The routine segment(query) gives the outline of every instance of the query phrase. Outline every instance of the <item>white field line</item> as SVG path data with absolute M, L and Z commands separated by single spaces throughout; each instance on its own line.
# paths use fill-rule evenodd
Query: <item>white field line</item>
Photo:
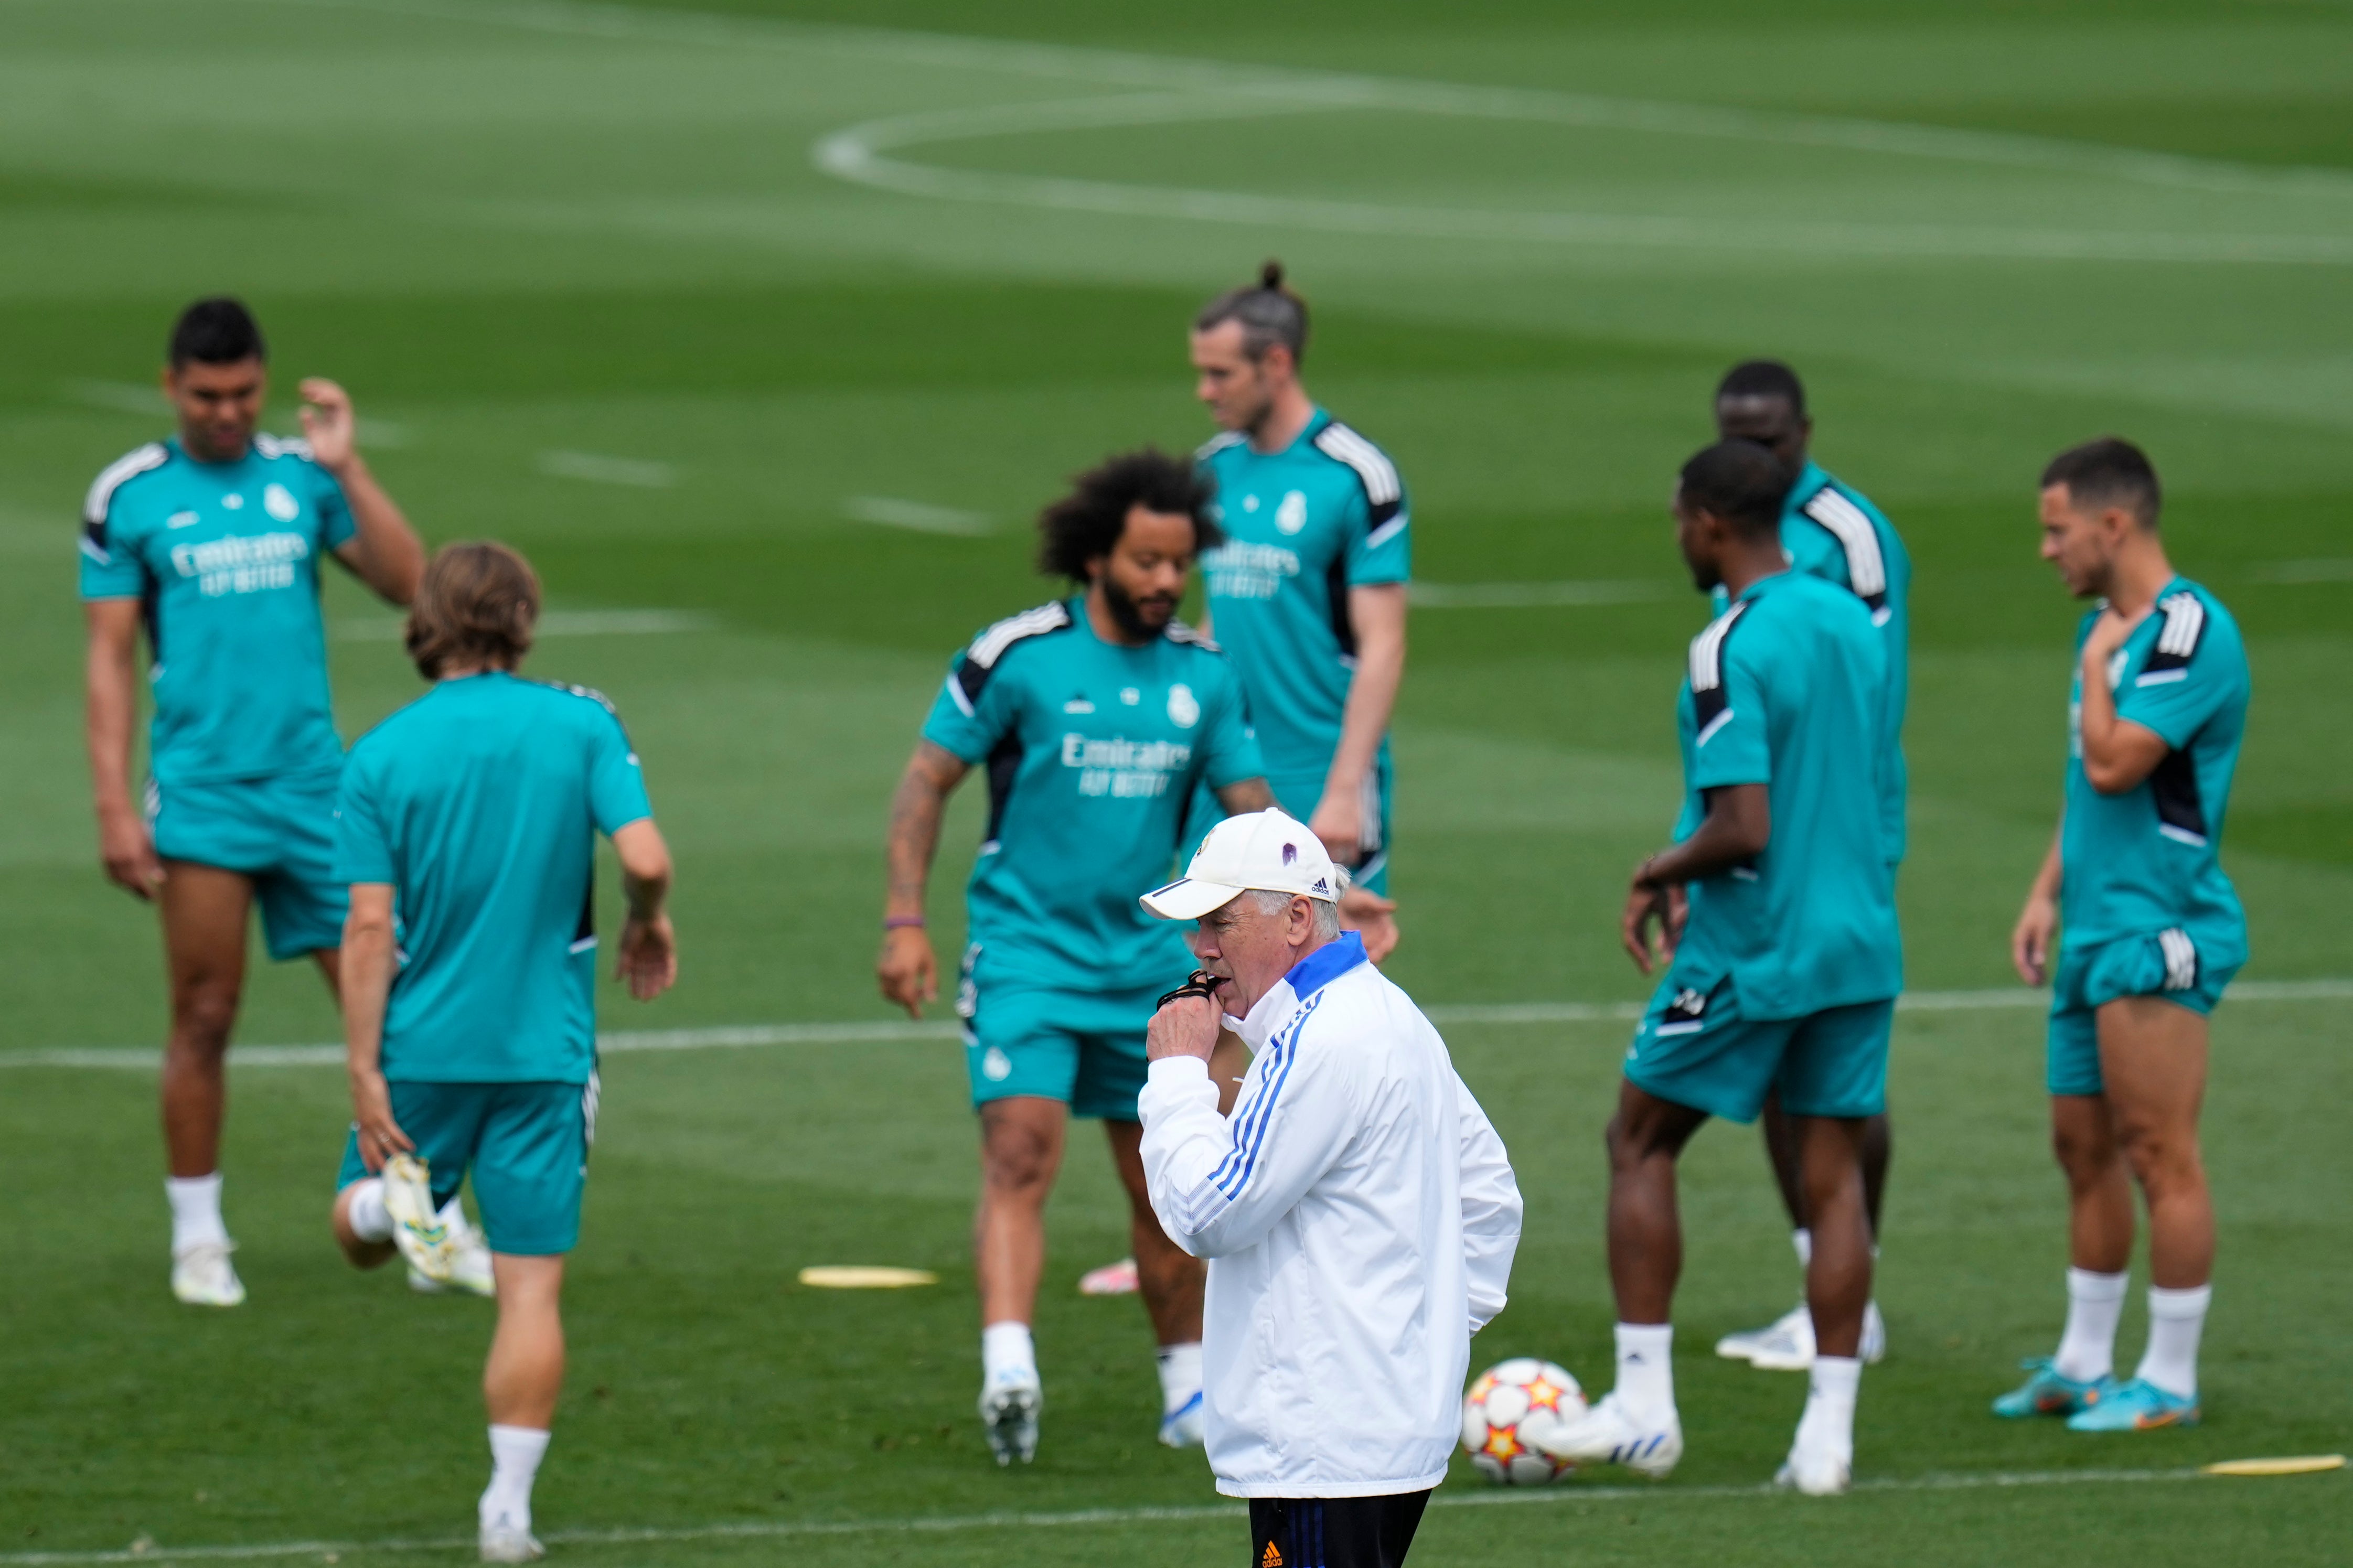
M 902 31 L 818 26 L 543 0 L 456 5 L 447 0 L 280 0 L 276 3 L 440 18 L 452 22 L 631 42 L 857 58 L 910 67 L 988 71 L 1134 89 L 1120 98 L 913 113 L 863 121 L 820 139 L 809 151 L 816 167 L 840 179 L 907 195 L 1117 215 L 1313 227 L 1340 232 L 1646 247 L 1765 249 L 1813 255 L 2337 265 L 2353 263 L 2353 235 L 2326 234 L 2140 233 L 1824 221 L 1728 223 L 1717 217 L 1410 207 L 941 169 L 883 157 L 886 149 L 1029 130 L 1351 110 L 1533 121 L 1754 144 L 1759 142 L 2073 174 L 2107 182 L 2330 201 L 2353 197 L 2353 176 L 2321 167 L 2279 169 L 2023 135 L 1719 106 L 1312 71 Z
M 2322 558 L 2275 562 L 2254 567 L 2247 574 L 2250 581 L 2272 584 L 2299 584 L 2341 583 L 2353 580 L 2353 558 Z
M 64 383 L 64 389 L 72 400 L 86 406 L 162 420 L 169 420 L 173 407 L 158 384 L 79 379 Z M 359 421 L 358 435 L 363 446 L 400 447 L 408 444 L 407 426 L 371 418 Z
M 676 483 L 676 470 L 668 463 L 564 450 L 554 450 L 539 453 L 535 466 L 542 474 L 592 482 L 649 489 L 668 489 Z
M 599 1033 L 597 1047 L 600 1056 L 703 1049 L 943 1041 L 959 1037 L 959 1026 L 945 1021 L 886 1020 L 820 1022 Z M 1610 1003 L 1438 1004 L 1423 1009 L 1436 1025 L 1511 1026 L 1626 1023 L 1641 1016 L 1643 1002 Z M 152 1070 L 158 1065 L 158 1048 L 140 1047 L 69 1047 L 0 1052 L 0 1067 Z M 1901 1013 L 2042 1010 L 2050 1004 L 2047 991 L 2016 988 L 1906 993 L 1896 1004 Z M 2228 1002 L 2263 1004 L 2353 998 L 2353 978 L 2237 983 L 2225 994 Z M 230 1052 L 232 1064 L 248 1067 L 341 1066 L 345 1055 L 341 1044 L 238 1045 Z
M 2353 262 L 2353 237 L 2339 234 L 2261 234 L 2026 228 L 2004 226 L 1869 222 L 1820 218 L 1768 220 L 1645 214 L 1432 207 L 944 168 L 885 156 L 886 151 L 1029 132 L 1353 110 L 1667 129 L 1582 114 L 1548 112 L 1523 94 L 1497 95 L 1470 89 L 1431 92 L 1402 82 L 1370 91 L 1328 90 L 1277 101 L 1250 91 L 1203 95 L 1152 93 L 913 113 L 865 121 L 821 137 L 809 151 L 814 167 L 843 181 L 908 195 L 1123 216 L 1312 228 L 1341 233 L 1680 249 L 1768 249 L 1789 254 L 1904 258 L 2341 265 Z
M 1582 93 L 1481 86 L 894 29 L 830 26 L 565 0 L 276 0 L 311 8 L 368 11 L 550 34 L 716 48 L 841 55 L 908 66 L 970 70 L 1153 90 L 1256 95 L 1276 105 L 1312 96 L 1317 107 L 1392 108 L 1636 131 L 1746 143 L 1762 142 L 2081 174 L 2124 182 L 2204 191 L 2353 197 L 2353 174 L 2320 166 L 2274 167 L 2024 134 Z
M 697 1526 L 626 1528 L 542 1532 L 549 1545 L 593 1546 L 736 1540 L 772 1540 L 871 1534 L 941 1534 L 988 1530 L 1059 1528 L 1243 1519 L 1248 1509 L 1238 1501 L 1211 1504 L 818 1521 L 752 1521 Z M 361 1541 L 301 1541 L 174 1548 L 142 1540 L 130 1549 L 0 1552 L 0 1568 L 75 1568 L 79 1565 L 472 1550 L 476 1543 L 471 1536 Z M 1438 1509 L 1608 1502 L 1753 1500 L 1785 1496 L 1769 1486 L 1587 1485 L 1572 1481 L 1551 1488 L 1441 1494 L 1430 1504 Z M 2208 1479 L 2196 1468 L 1938 1473 L 1854 1482 L 1853 1492 L 1873 1494 L 2001 1489 L 2061 1486 L 2162 1483 Z
M 910 531 L 944 535 L 974 537 L 990 533 L 993 521 L 986 513 L 888 497 L 861 496 L 848 498 L 842 503 L 842 515 L 854 521 Z
M 720 627 L 720 618 L 707 612 L 665 609 L 615 609 L 586 611 L 552 611 L 544 613 L 534 625 L 534 637 L 661 635 L 712 630 Z M 374 642 L 398 641 L 406 623 L 397 617 L 381 616 L 336 622 L 332 631 L 338 642 Z

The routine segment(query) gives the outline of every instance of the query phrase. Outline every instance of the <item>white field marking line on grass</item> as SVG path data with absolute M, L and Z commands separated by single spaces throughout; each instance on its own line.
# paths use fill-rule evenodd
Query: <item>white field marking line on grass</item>
M 1255 94 L 1278 104 L 1315 94 L 1319 107 L 1401 108 L 1643 132 L 1746 143 L 1759 142 L 2090 174 L 2130 183 L 2206 191 L 2353 197 L 2353 174 L 2321 166 L 2274 167 L 2017 133 L 1542 89 L 1501 88 L 895 29 L 841 26 L 561 0 L 269 0 L 276 4 L 434 17 L 458 23 L 635 42 L 658 42 L 740 51 L 748 47 L 839 54 L 906 65 L 974 70 L 1148 89 Z
M 951 536 L 976 537 L 989 534 L 994 524 L 986 513 L 888 497 L 859 496 L 845 499 L 841 508 L 843 516 L 860 521 L 915 531 Z
M 928 1042 L 958 1038 L 961 1026 L 939 1020 L 820 1022 L 599 1033 L 599 1055 L 792 1046 Z M 1438 1004 L 1423 1009 L 1435 1025 L 1520 1026 L 1631 1022 L 1642 1016 L 1644 1002 L 1611 1003 Z M 159 1047 L 71 1047 L 0 1052 L 0 1068 L 49 1068 L 153 1070 L 159 1063 Z M 1901 1013 L 2042 1010 L 2050 1005 L 2046 991 L 2015 988 L 1907 993 L 1896 1004 Z M 2225 995 L 2229 1002 L 2262 1004 L 2353 998 L 2353 979 L 2236 983 Z M 341 1066 L 345 1058 L 342 1045 L 236 1045 L 228 1058 L 234 1065 L 254 1067 Z
M 535 637 L 662 635 L 712 630 L 721 626 L 720 617 L 706 612 L 666 609 L 614 609 L 586 611 L 552 611 L 544 613 L 534 625 Z M 338 642 L 380 642 L 399 640 L 406 622 L 395 616 L 342 620 L 333 625 L 332 637 Z
M 2282 170 L 2052 139 L 1878 121 L 1293 69 L 939 35 L 718 17 L 545 0 L 459 7 L 437 0 L 272 0 L 625 41 L 839 54 L 911 66 L 987 70 L 1143 89 L 1117 98 L 906 114 L 861 122 L 820 138 L 809 151 L 815 167 L 839 179 L 906 195 L 1127 216 L 1316 227 L 1337 232 L 1688 249 L 1771 249 L 1810 255 L 2313 265 L 2353 264 L 2353 236 L 2038 231 L 1979 226 L 1727 221 L 1657 216 L 1428 208 L 940 169 L 881 156 L 886 149 L 1021 132 L 1355 109 L 1484 118 L 2071 173 L 2112 181 L 2197 190 L 2334 199 L 2353 198 L 2353 176 L 2315 166 Z
M 1655 602 L 1669 595 L 1665 585 L 1652 582 L 1600 580 L 1471 584 L 1440 584 L 1416 580 L 1409 585 L 1408 597 L 1413 607 L 1430 609 L 1472 609 L 1585 606 Z
M 691 1526 L 543 1531 L 542 1538 L 549 1545 L 585 1546 L 882 1534 L 957 1533 L 978 1530 L 1043 1529 L 1246 1518 L 1246 1504 L 1208 1504 L 823 1521 L 775 1521 Z M 142 1540 L 130 1550 L 40 1551 L 0 1553 L 0 1568 L 76 1568 L 79 1565 L 470 1550 L 477 1542 L 470 1535 L 428 1539 L 396 1538 L 369 1542 L 307 1541 L 174 1548 Z M 1429 1506 L 1438 1509 L 1562 1504 L 1749 1500 L 1788 1496 L 1770 1486 L 1587 1485 L 1574 1482 L 1551 1487 L 1433 1496 Z M 1852 1492 L 1869 1494 L 2000 1489 L 2058 1486 L 2164 1483 L 2219 1479 L 2189 1468 L 1950 1473 L 1856 1481 Z
M 2268 584 L 2329 584 L 2353 581 L 2353 558 L 2322 558 L 2275 562 L 2256 566 L 2248 573 L 2249 580 Z
M 1769 220 L 1614 213 L 1434 207 L 944 168 L 884 156 L 885 151 L 1018 133 L 1354 110 L 1592 124 L 1587 116 L 1542 111 L 1546 106 L 1467 89 L 1434 94 L 1400 85 L 1374 92 L 1321 91 L 1275 101 L 1250 92 L 1219 96 L 1155 93 L 913 113 L 870 121 L 828 134 L 810 148 L 813 166 L 847 182 L 909 195 L 1071 211 L 1432 238 L 1511 240 L 1590 246 L 1720 250 L 1765 248 L 1789 254 L 1905 258 L 2324 265 L 2353 264 L 2353 238 L 2345 236 L 2037 229 L 1980 225 L 1857 222 L 1828 218 Z
M 676 483 L 676 470 L 668 463 L 564 450 L 540 452 L 534 467 L 544 475 L 600 483 L 650 489 L 668 489 Z
M 66 382 L 63 388 L 74 402 L 94 408 L 160 419 L 170 419 L 173 406 L 158 385 L 85 379 Z M 404 447 L 409 442 L 408 427 L 388 421 L 363 417 L 358 423 L 358 435 L 363 446 Z

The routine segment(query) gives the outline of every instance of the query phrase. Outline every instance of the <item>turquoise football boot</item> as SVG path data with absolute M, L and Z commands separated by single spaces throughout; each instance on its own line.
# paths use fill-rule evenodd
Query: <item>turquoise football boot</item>
M 2001 1418 L 2017 1419 L 2041 1415 L 2063 1415 L 2071 1417 L 2095 1407 L 2112 1393 L 2116 1385 L 2112 1376 L 2081 1383 L 2058 1373 L 2051 1358 L 2028 1358 L 2020 1364 L 2031 1374 L 2022 1385 L 1994 1399 L 1991 1412 Z
M 2098 1402 L 2080 1410 L 2067 1420 L 2068 1430 L 2083 1432 L 2141 1431 L 2168 1426 L 2191 1426 L 2200 1424 L 2201 1413 L 2198 1397 L 2174 1395 L 2142 1379 L 2136 1378 L 2112 1387 Z

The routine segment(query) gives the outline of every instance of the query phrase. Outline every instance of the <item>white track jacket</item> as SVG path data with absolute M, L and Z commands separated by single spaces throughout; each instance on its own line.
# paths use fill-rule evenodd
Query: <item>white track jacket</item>
M 1155 1060 L 1139 1100 L 1143 1155 L 1153 1207 L 1171 1239 L 1208 1262 L 1204 1344 L 1206 1445 L 1219 1492 L 1234 1497 L 1337 1498 L 1421 1491 L 1440 1482 L 1458 1436 L 1471 1336 L 1503 1310 L 1523 1208 L 1503 1142 L 1452 1067 L 1444 1042 L 1409 998 L 1366 961 L 1359 936 L 1350 932 L 1305 957 L 1240 1023 L 1238 1032 L 1257 1053 L 1230 1120 L 1219 1117 L 1217 1092 L 1198 1058 Z

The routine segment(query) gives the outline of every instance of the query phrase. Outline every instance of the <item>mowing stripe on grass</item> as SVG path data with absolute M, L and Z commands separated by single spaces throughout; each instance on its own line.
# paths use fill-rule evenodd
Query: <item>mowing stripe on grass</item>
M 960 1026 L 947 1022 L 887 1021 L 828 1022 L 605 1032 L 597 1037 L 600 1055 L 735 1047 L 934 1041 L 955 1038 Z M 1423 1009 L 1434 1024 L 1502 1026 L 1630 1022 L 1641 1016 L 1646 1004 L 1631 1001 L 1613 1003 L 1439 1004 Z M 0 1052 L 0 1067 L 132 1069 L 153 1069 L 158 1063 L 157 1047 L 84 1047 Z M 1899 1013 L 1933 1013 L 1988 1010 L 2039 1010 L 2049 1006 L 2047 991 L 2010 988 L 1907 993 L 1896 1003 Z M 2353 978 L 2238 983 L 2226 993 L 2230 1002 L 2260 1004 L 2353 998 Z M 235 1047 L 230 1060 L 238 1065 L 266 1067 L 341 1066 L 345 1058 L 343 1045 L 245 1045 Z
M 545 1532 L 541 1539 L 550 1545 L 585 1546 L 852 1535 L 872 1533 L 911 1534 L 1243 1519 L 1248 1510 L 1239 1502 L 1210 1504 L 825 1521 L 784 1521 Z M 73 1565 L 473 1550 L 472 1536 L 355 1541 L 307 1541 L 172 1548 L 142 1539 L 126 1550 L 0 1552 L 0 1568 L 69 1568 Z M 2209 1479 L 2197 1467 L 2157 1469 L 2096 1469 L 1950 1473 L 1857 1481 L 1852 1490 L 1863 1494 L 1991 1489 L 2055 1486 L 2177 1482 Z M 1430 1500 L 1433 1508 L 1768 1498 L 1785 1495 L 1769 1485 L 1678 1487 L 1668 1484 L 1588 1486 L 1575 1483 L 1553 1488 L 1440 1495 Z
M 435 18 L 459 25 L 691 47 L 830 52 L 916 68 L 994 71 L 1015 77 L 1080 81 L 1144 89 L 1252 93 L 1277 104 L 1313 95 L 1319 108 L 1405 109 L 1642 132 L 1743 143 L 1765 142 L 1899 155 L 1956 163 L 2069 173 L 2139 184 L 2199 191 L 2341 197 L 2353 192 L 2353 173 L 2321 165 L 2276 166 L 2016 132 L 1751 108 L 1333 71 L 1082 46 L 572 0 L 269 0 L 277 5 Z

